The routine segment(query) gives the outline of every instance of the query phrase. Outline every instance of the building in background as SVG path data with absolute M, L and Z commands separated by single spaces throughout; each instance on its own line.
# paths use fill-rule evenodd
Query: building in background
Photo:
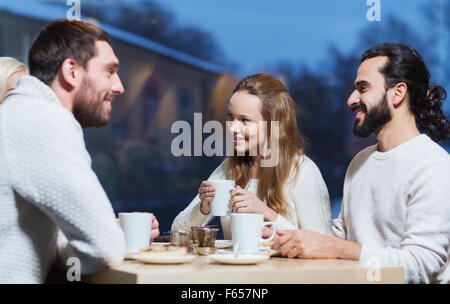
M 221 161 L 220 157 L 175 157 L 171 152 L 171 141 L 177 134 L 171 134 L 171 125 L 177 120 L 193 121 L 193 113 L 203 113 L 203 121 L 214 119 L 225 122 L 226 103 L 229 99 L 236 81 L 233 77 L 225 73 L 225 67 L 192 57 L 149 40 L 106 24 L 97 23 L 112 36 L 114 49 L 120 61 L 120 76 L 125 88 L 125 93 L 114 100 L 111 123 L 105 127 L 85 129 L 85 140 L 93 161 L 93 167 L 113 204 L 115 211 L 151 211 L 158 214 L 163 230 L 168 228 L 176 214 L 188 204 L 195 194 L 191 189 L 197 189 L 202 179 L 206 178 Z M 47 23 L 53 20 L 66 17 L 66 10 L 64 6 L 39 2 L 19 1 L 0 1 L 0 56 L 12 56 L 27 63 L 27 54 L 34 38 Z

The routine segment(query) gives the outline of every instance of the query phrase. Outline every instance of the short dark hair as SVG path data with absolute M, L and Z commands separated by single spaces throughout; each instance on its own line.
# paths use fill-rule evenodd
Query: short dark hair
M 88 61 L 96 55 L 95 41 L 107 41 L 111 46 L 112 42 L 110 36 L 103 30 L 94 24 L 84 21 L 70 21 L 66 19 L 59 19 L 48 24 L 39 34 L 34 41 L 29 51 L 29 62 L 30 74 L 38 78 L 48 85 L 53 81 L 59 70 L 63 62 L 68 58 L 74 58 L 83 68 L 87 68 Z
M 370 49 L 363 54 L 361 58 L 361 62 L 367 59 L 382 56 L 388 57 L 388 62 L 379 70 L 385 77 L 386 89 L 394 87 L 398 83 L 403 82 L 407 84 L 409 97 L 409 107 L 415 118 L 420 130 L 429 134 L 432 139 L 437 142 L 449 138 L 450 134 L 450 129 L 449 122 L 446 118 L 442 110 L 442 104 L 447 96 L 445 89 L 438 85 L 429 86 L 430 73 L 421 55 L 413 48 L 404 44 L 384 43 Z

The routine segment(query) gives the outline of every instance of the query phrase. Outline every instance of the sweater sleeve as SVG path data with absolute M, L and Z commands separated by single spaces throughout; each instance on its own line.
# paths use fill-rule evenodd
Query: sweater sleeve
M 200 211 L 201 201 L 199 198 L 199 193 L 195 197 L 187 207 L 177 215 L 172 224 L 171 230 L 190 230 L 192 226 L 200 226 L 203 224 L 207 224 L 213 219 L 213 215 L 205 215 Z M 225 164 L 226 160 L 224 160 L 213 172 L 207 180 L 220 179 L 225 179 Z
M 360 262 L 364 262 L 369 260 L 376 261 L 383 266 L 402 266 L 405 270 L 405 278 L 408 283 L 431 283 L 433 278 L 437 276 L 448 259 L 448 254 L 450 234 L 450 204 L 450 190 L 449 183 L 450 166 L 444 166 L 440 163 L 433 168 L 429 167 L 422 171 L 417 181 L 414 181 L 408 194 L 406 222 L 406 227 L 399 248 L 378 248 L 372 245 L 362 244 Z
M 347 240 L 347 230 L 345 220 L 345 200 L 342 200 L 341 205 L 341 209 L 339 214 L 337 218 L 333 220 L 332 234 L 335 236 L 345 240 L 346 238 Z M 347 197 L 348 188 L 349 182 L 350 184 L 351 175 L 350 173 L 353 167 L 354 160 L 353 159 L 347 170 L 344 181 L 343 198 Z
M 276 228 L 278 230 L 294 230 L 299 228 L 295 226 L 289 222 L 286 218 L 279 214 L 278 214 L 277 218 L 275 222 Z
M 294 201 L 298 218 L 299 218 L 300 228 L 310 230 L 325 234 L 330 234 L 331 228 L 331 212 L 330 201 L 327 187 L 319 169 L 312 160 L 306 158 L 304 162 L 300 165 L 300 169 L 292 192 L 292 196 Z M 295 229 L 297 228 L 288 223 L 285 219 L 279 216 L 277 220 L 277 229 Z
M 340 211 L 338 218 L 333 220 L 333 224 L 332 231 L 333 235 L 340 238 L 345 240 L 346 238 L 346 229 L 345 222 L 343 218 L 343 210 Z
M 123 233 L 116 221 L 111 205 L 107 196 L 91 167 L 91 159 L 85 147 L 81 128 L 69 111 L 56 104 L 42 106 L 40 102 L 36 103 L 19 117 L 12 118 L 5 124 L 7 131 L 5 141 L 8 169 L 14 191 L 36 207 L 50 218 L 59 228 L 67 240 L 59 251 L 63 254 L 62 258 L 63 262 L 69 257 L 79 257 L 82 274 L 94 272 L 110 265 L 120 263 L 123 259 L 125 251 L 125 243 Z

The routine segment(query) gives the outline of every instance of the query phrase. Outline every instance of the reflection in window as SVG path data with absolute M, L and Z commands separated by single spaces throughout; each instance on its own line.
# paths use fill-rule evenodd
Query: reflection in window
M 193 111 L 194 113 L 193 104 L 193 96 L 192 91 L 186 88 L 181 88 L 179 91 L 179 119 L 182 120 L 186 121 L 190 123 L 193 123 Z

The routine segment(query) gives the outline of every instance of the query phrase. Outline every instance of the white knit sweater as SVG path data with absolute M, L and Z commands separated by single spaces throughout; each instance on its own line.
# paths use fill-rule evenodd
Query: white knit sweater
M 448 259 L 450 231 L 450 158 L 447 152 L 425 135 L 420 135 L 387 152 L 379 152 L 376 145 L 368 147 L 355 156 L 349 167 L 345 178 L 343 202 L 339 218 L 334 221 L 333 231 L 336 236 L 362 244 L 360 261 L 364 262 L 369 260 L 382 266 L 402 266 L 405 270 L 405 278 L 408 283 L 445 283 L 449 281 L 449 272 L 444 273 L 445 265 Z
M 57 256 L 66 264 L 68 257 L 78 257 L 81 263 L 81 274 L 93 272 L 112 264 L 122 262 L 125 250 L 124 236 L 116 220 L 110 203 L 103 189 L 91 167 L 91 159 L 85 147 L 82 129 L 71 112 L 64 108 L 52 90 L 36 78 L 31 76 L 24 76 L 20 80 L 16 89 L 9 94 L 0 108 L 0 283 L 43 283 L 51 265 Z M 62 241 L 57 241 L 59 230 L 62 237 Z
M 288 212 L 286 217 L 279 215 L 275 221 L 276 229 L 281 230 L 296 229 L 301 228 L 315 231 L 326 234 L 331 234 L 332 219 L 331 214 L 330 201 L 328 191 L 319 169 L 313 161 L 306 156 L 302 155 L 298 160 L 299 164 L 299 172 L 295 176 L 293 169 L 284 187 L 284 193 L 286 200 L 289 205 Z M 175 219 L 172 225 L 172 229 L 186 229 L 190 230 L 190 226 L 198 226 L 210 222 L 214 217 L 210 215 L 204 215 L 200 210 L 201 201 L 198 194 L 192 201 Z M 220 216 L 223 233 L 225 239 L 231 239 L 231 231 L 230 216 Z M 207 180 L 220 179 L 225 179 L 227 158 L 211 175 Z M 247 189 L 256 195 L 257 190 L 258 180 L 252 179 Z

